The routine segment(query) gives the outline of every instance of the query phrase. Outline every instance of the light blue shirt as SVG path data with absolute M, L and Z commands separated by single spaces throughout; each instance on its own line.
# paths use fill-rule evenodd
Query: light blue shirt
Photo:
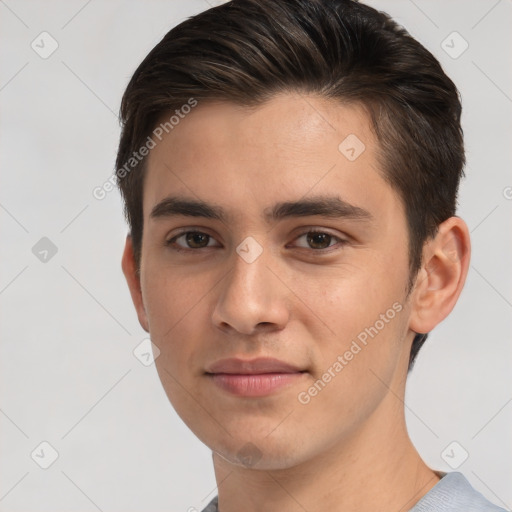
M 409 512 L 506 512 L 506 510 L 495 505 L 490 502 L 481 494 L 474 489 L 461 472 L 451 472 L 445 474 L 435 486 L 424 496 L 415 505 Z
M 507 512 L 506 510 L 495 505 L 490 502 L 481 494 L 474 489 L 461 472 L 452 472 L 450 473 L 439 473 L 442 477 L 436 485 L 424 496 L 420 499 L 417 503 L 409 512 Z M 218 495 L 207 506 L 202 512 L 219 512 L 218 505 Z

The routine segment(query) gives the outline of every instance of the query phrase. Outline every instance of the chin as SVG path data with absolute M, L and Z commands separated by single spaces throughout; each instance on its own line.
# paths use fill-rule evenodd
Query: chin
M 291 442 L 290 438 L 286 439 L 275 439 L 251 437 L 230 438 L 232 437 L 216 442 L 215 441 L 204 443 L 212 449 L 214 456 L 218 456 L 229 463 L 241 468 L 259 470 L 282 470 L 291 468 L 300 464 L 308 459 L 307 453 L 307 447 L 302 443 Z M 298 445 L 306 450 L 298 450 Z

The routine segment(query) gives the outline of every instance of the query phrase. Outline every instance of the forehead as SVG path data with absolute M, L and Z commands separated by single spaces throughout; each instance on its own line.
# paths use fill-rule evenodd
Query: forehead
M 233 150 L 233 145 L 237 145 L 248 154 L 255 147 L 262 151 L 261 159 L 270 154 L 273 159 L 277 157 L 272 152 L 277 146 L 286 151 L 287 160 L 292 156 L 288 152 L 300 150 L 301 157 L 310 155 L 317 157 L 319 151 L 329 150 L 336 158 L 339 154 L 339 144 L 350 134 L 358 137 L 371 150 L 376 141 L 369 123 L 369 117 L 362 105 L 355 103 L 342 103 L 338 100 L 328 99 L 317 95 L 293 93 L 281 93 L 263 103 L 255 106 L 240 105 L 225 101 L 203 100 L 186 115 L 176 116 L 165 113 L 160 120 L 161 126 L 172 117 L 172 126 L 168 126 L 168 133 L 164 133 L 163 143 L 156 141 L 161 151 L 165 145 L 174 146 L 173 150 L 179 150 L 182 145 L 195 149 L 194 153 L 207 146 L 210 153 L 217 153 L 227 148 Z M 158 148 L 150 154 L 150 161 L 160 152 Z M 195 158 L 196 153 L 187 155 Z
M 225 203 L 229 214 L 230 206 L 245 209 L 258 205 L 262 210 L 282 200 L 296 200 L 309 194 L 317 195 L 335 191 L 346 200 L 357 191 L 355 199 L 368 203 L 373 203 L 395 193 L 382 178 L 377 156 L 378 144 L 370 125 L 370 119 L 363 107 L 356 104 L 345 104 L 313 95 L 291 94 L 278 95 L 257 107 L 246 107 L 227 102 L 201 102 L 166 133 L 149 154 L 144 189 L 144 218 L 148 219 L 151 208 L 169 195 L 183 195 L 215 203 Z

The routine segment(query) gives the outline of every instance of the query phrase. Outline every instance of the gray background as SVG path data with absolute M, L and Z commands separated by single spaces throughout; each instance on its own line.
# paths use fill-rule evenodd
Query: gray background
M 0 460 L 0 511 L 181 511 L 201 509 L 216 492 L 210 451 L 189 432 L 168 403 L 152 365 L 144 366 L 132 353 L 147 335 L 140 327 L 119 265 L 126 229 L 117 190 L 101 201 L 94 199 L 92 190 L 112 175 L 119 132 L 117 113 L 123 90 L 139 62 L 172 26 L 209 6 L 206 0 L 138 1 L 61 0 L 45 1 L 0 0 L 0 105 L 1 109 L 0 276 L 1 367 L 0 424 L 3 451 Z M 411 436 L 427 463 L 438 470 L 451 471 L 446 459 L 459 468 L 477 489 L 499 505 L 512 508 L 512 471 L 511 272 L 511 116 L 512 104 L 511 39 L 512 1 L 387 0 L 370 3 L 390 13 L 437 56 L 462 93 L 464 108 L 463 124 L 467 147 L 467 177 L 462 183 L 459 212 L 472 231 L 473 255 L 467 285 L 451 317 L 435 330 L 422 351 L 407 387 L 406 412 Z M 50 50 L 52 42 L 42 31 L 47 31 L 59 46 L 53 54 L 44 59 L 30 46 L 33 41 L 39 52 Z M 51 462 L 52 450 L 39 444 L 46 440 L 59 454 L 48 470 L 39 466 Z M 45 236 L 58 248 L 53 257 L 47 241 L 39 242 Z M 465 43 L 452 32 L 457 31 L 470 47 L 455 59 Z

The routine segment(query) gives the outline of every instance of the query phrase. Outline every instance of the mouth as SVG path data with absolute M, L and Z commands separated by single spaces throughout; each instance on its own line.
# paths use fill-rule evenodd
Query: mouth
M 261 358 L 250 360 L 245 360 L 234 358 L 220 360 L 214 363 L 208 368 L 205 374 L 215 385 L 233 395 L 249 397 L 261 397 L 275 393 L 292 385 L 302 379 L 307 371 L 297 366 L 273 358 Z

